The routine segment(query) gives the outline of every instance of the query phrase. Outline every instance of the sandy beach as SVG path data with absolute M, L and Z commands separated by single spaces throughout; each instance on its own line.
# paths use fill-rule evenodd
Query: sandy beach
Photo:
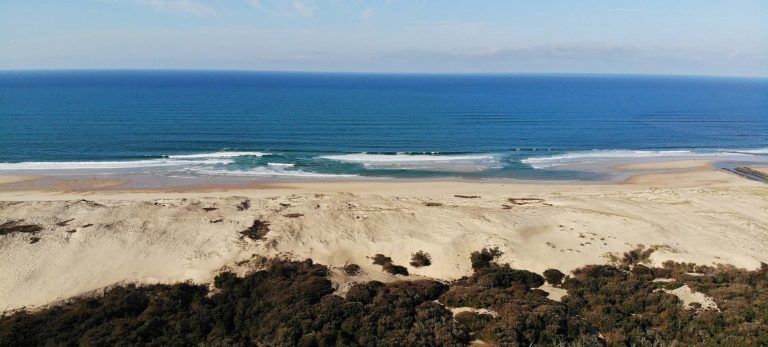
M 220 271 L 227 269 L 243 273 L 258 267 L 260 257 L 308 258 L 334 267 L 333 279 L 341 292 L 352 283 L 339 269 L 347 263 L 359 264 L 366 274 L 354 280 L 396 280 L 404 277 L 386 274 L 368 258 L 378 253 L 392 257 L 395 264 L 408 266 L 411 254 L 421 249 L 431 255 L 433 265 L 421 268 L 408 267 L 412 278 L 455 279 L 470 273 L 469 253 L 485 247 L 497 247 L 505 253 L 500 260 L 517 268 L 540 272 L 553 267 L 565 272 L 586 264 L 605 263 L 610 253 L 620 254 L 640 244 L 660 247 L 651 258 L 656 265 L 668 260 L 713 264 L 728 264 L 751 269 L 768 260 L 768 186 L 710 167 L 706 161 L 643 164 L 625 169 L 650 171 L 621 183 L 521 183 L 453 181 L 349 181 L 260 184 L 249 187 L 158 190 L 119 190 L 119 181 L 98 179 L 34 190 L 11 189 L 13 183 L 36 178 L 0 177 L 0 223 L 40 226 L 36 232 L 10 232 L 0 236 L 0 310 L 38 307 L 120 283 L 208 282 Z M 254 240 L 241 234 L 257 221 L 269 227 L 263 238 Z

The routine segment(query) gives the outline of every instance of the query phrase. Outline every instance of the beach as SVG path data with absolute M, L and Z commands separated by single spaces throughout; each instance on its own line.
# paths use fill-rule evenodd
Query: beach
M 611 254 L 619 255 L 640 245 L 657 248 L 650 259 L 656 266 L 667 260 L 711 265 L 724 263 L 753 270 L 768 259 L 768 186 L 712 167 L 708 161 L 677 161 L 647 164 L 623 169 L 649 170 L 619 183 L 575 182 L 519 182 L 452 180 L 373 180 L 257 183 L 223 187 L 207 186 L 166 189 L 120 189 L 121 183 L 105 177 L 25 190 L 18 188 L 42 177 L 5 177 L 0 180 L 0 222 L 40 226 L 35 232 L 10 232 L 0 237 L 0 310 L 40 307 L 117 284 L 140 283 L 210 282 L 216 274 L 228 270 L 243 274 L 258 268 L 263 258 L 310 259 L 332 267 L 332 280 L 342 294 L 352 283 L 370 280 L 387 281 L 426 278 L 452 280 L 471 273 L 469 254 L 485 247 L 497 247 L 504 253 L 499 260 L 517 268 L 541 273 L 550 267 L 566 272 L 581 266 L 608 262 Z M 392 257 L 394 264 L 408 266 L 412 253 L 422 250 L 432 257 L 432 266 L 409 269 L 410 277 L 386 274 L 369 259 L 377 253 Z M 364 275 L 353 278 L 343 275 L 342 266 L 352 263 L 362 266 Z M 242 232 L 259 228 L 258 238 Z

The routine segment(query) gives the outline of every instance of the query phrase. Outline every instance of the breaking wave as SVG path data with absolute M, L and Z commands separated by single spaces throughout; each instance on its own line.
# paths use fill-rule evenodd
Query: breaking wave
M 196 174 L 216 176 L 228 176 L 251 177 L 263 177 L 286 178 L 354 178 L 360 176 L 348 174 L 330 174 L 299 170 L 286 170 L 281 167 L 257 167 L 247 170 L 230 170 L 208 169 L 203 168 L 199 169 L 190 169 L 190 171 Z
M 271 154 L 270 153 L 258 152 L 249 152 L 242 151 L 238 152 L 222 152 L 204 153 L 194 154 L 174 155 L 170 155 L 166 157 L 173 159 L 188 159 L 211 158 L 230 158 L 244 156 L 251 156 L 260 157 Z
M 693 151 L 687 150 L 594 150 L 590 151 L 583 151 L 571 152 L 557 155 L 537 157 L 531 157 L 521 160 L 522 163 L 527 164 L 536 169 L 549 168 L 573 164 L 590 163 L 601 161 L 622 160 L 641 160 L 644 158 L 675 158 L 679 159 L 690 158 L 694 159 L 719 158 L 726 156 L 743 156 L 762 152 L 746 152 L 758 150 L 747 150 L 743 151 L 727 150 Z
M 167 159 L 152 159 L 150 160 L 118 161 L 90 161 L 68 162 L 32 162 L 10 163 L 0 163 L 0 170 L 71 170 L 94 169 L 122 169 L 137 168 L 160 167 L 176 166 L 199 165 L 207 165 L 230 164 L 233 160 L 223 159 L 189 160 Z
M 374 169 L 390 169 L 458 172 L 465 172 L 480 171 L 500 167 L 500 162 L 496 155 L 490 154 L 458 154 L 454 155 L 440 154 L 415 154 L 407 153 L 385 154 L 356 153 L 352 154 L 330 155 L 318 157 L 318 158 L 343 162 L 362 164 L 364 167 Z
M 215 152 L 211 153 L 186 154 L 182 155 L 169 155 L 159 159 L 130 160 L 122 161 L 68 161 L 56 162 L 56 161 L 44 162 L 0 163 L 0 170 L 71 170 L 94 169 L 124 169 L 157 167 L 223 165 L 230 164 L 234 162 L 233 158 L 244 156 L 254 156 L 259 157 L 270 154 L 261 152 Z

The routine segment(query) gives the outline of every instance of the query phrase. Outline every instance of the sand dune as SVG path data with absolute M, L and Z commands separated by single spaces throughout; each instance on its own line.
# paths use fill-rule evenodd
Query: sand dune
M 398 278 L 384 273 L 367 258 L 379 252 L 393 258 L 395 264 L 407 266 L 413 275 L 444 279 L 454 279 L 470 273 L 469 253 L 484 247 L 497 246 L 505 253 L 500 260 L 515 267 L 540 272 L 550 267 L 565 271 L 587 264 L 606 262 L 605 254 L 625 251 L 639 244 L 663 246 L 651 257 L 656 264 L 668 259 L 706 264 L 725 263 L 754 269 L 761 261 L 768 262 L 768 186 L 716 171 L 697 167 L 692 171 L 638 176 L 623 184 L 520 184 L 452 182 L 341 182 L 280 184 L 258 189 L 207 191 L 146 192 L 104 191 L 85 193 L 0 191 L 0 224 L 15 220 L 43 226 L 36 234 L 16 232 L 0 236 L 0 310 L 39 306 L 118 283 L 131 282 L 147 283 L 185 281 L 206 282 L 224 268 L 245 272 L 257 264 L 258 256 L 282 256 L 299 259 L 310 258 L 339 268 L 348 262 L 362 265 L 365 274 L 357 279 L 389 280 Z M 253 240 L 240 234 L 257 220 L 269 223 L 269 231 L 263 240 Z M 408 266 L 411 253 L 421 249 L 431 254 L 433 265 L 418 269 Z M 352 280 L 335 271 L 333 278 L 342 289 Z

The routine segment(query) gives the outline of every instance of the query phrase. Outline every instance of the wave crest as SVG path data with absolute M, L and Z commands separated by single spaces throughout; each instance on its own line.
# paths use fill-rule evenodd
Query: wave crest
M 69 162 L 32 162 L 10 163 L 0 163 L 0 170 L 70 170 L 93 169 L 123 169 L 153 167 L 182 166 L 191 165 L 208 165 L 229 164 L 234 161 L 227 159 L 182 160 L 170 159 L 152 159 L 150 160 L 116 161 L 91 161 Z
M 262 167 L 264 166 L 246 170 L 220 170 L 200 168 L 201 169 L 190 169 L 191 172 L 198 174 L 216 176 L 230 176 L 253 177 L 295 178 L 354 178 L 360 176 L 348 174 L 329 174 L 298 170 L 286 170 L 281 167 Z
M 238 152 L 223 152 L 203 153 L 193 154 L 173 155 L 169 155 L 168 158 L 173 159 L 188 159 L 211 158 L 230 158 L 242 156 L 251 156 L 260 157 L 271 154 L 269 153 L 260 152 L 252 151 L 242 151 Z
M 590 151 L 580 151 L 550 156 L 536 157 L 532 157 L 521 160 L 522 163 L 527 164 L 536 169 L 549 168 L 574 164 L 592 163 L 602 161 L 627 160 L 636 160 L 646 158 L 704 158 L 748 155 L 746 151 L 741 152 L 721 150 L 705 152 L 696 152 L 688 150 L 594 150 Z
M 500 167 L 500 163 L 497 157 L 491 154 L 444 155 L 436 154 L 409 154 L 405 153 L 389 154 L 380 154 L 356 153 L 354 154 L 346 154 L 321 156 L 318 158 L 345 162 L 362 164 L 365 168 L 379 169 L 417 170 L 432 171 L 457 172 L 467 172 L 480 171 Z

